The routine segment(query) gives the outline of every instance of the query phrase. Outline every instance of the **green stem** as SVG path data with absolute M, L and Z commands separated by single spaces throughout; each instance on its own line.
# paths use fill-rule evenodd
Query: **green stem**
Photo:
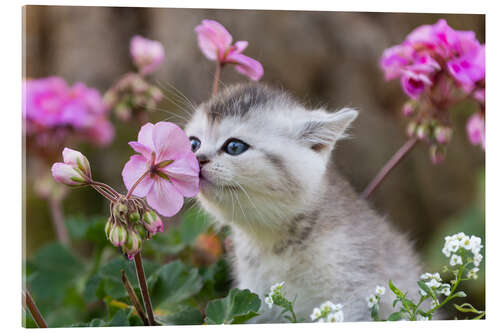
M 454 298 L 454 293 L 458 286 L 461 281 L 461 277 L 465 268 L 468 264 L 465 265 L 460 267 L 456 279 L 456 281 L 453 286 L 450 292 L 449 296 L 447 296 L 447 298 L 437 306 L 426 313 L 427 314 L 429 315 L 435 312 L 435 311 L 443 306 L 449 301 Z

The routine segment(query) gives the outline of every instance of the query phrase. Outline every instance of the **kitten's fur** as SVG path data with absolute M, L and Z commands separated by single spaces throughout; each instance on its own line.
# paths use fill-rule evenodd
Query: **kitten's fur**
M 258 293 L 263 299 L 272 284 L 285 280 L 285 293 L 290 300 L 296 296 L 295 309 L 298 316 L 308 320 L 313 308 L 327 300 L 344 304 L 345 321 L 371 320 L 366 300 L 378 284 L 386 287 L 389 278 L 401 289 L 415 296 L 416 282 L 421 269 L 410 242 L 371 209 L 330 164 L 331 151 L 358 113 L 351 109 L 343 109 L 335 113 L 329 113 L 323 110 L 307 110 L 285 93 L 260 84 L 231 86 L 206 103 L 200 104 L 186 128 L 187 135 L 198 137 L 202 143 L 196 155 L 207 162 L 201 166 L 201 191 L 197 198 L 204 209 L 214 216 L 219 223 L 231 225 L 234 248 L 233 268 L 237 287 Z M 222 151 L 221 147 L 228 138 L 237 138 L 249 144 L 250 148 L 240 155 L 232 156 Z M 260 311 L 265 314 L 256 318 L 261 322 L 276 322 L 280 311 L 275 307 L 269 311 L 264 303 Z M 387 316 L 391 311 L 393 298 L 389 290 L 382 298 L 381 316 Z

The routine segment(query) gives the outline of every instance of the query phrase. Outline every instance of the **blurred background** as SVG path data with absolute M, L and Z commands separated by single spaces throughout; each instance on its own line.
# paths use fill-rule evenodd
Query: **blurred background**
M 245 54 L 260 61 L 264 68 L 263 82 L 285 88 L 308 106 L 326 105 L 331 111 L 346 106 L 358 108 L 361 112 L 351 131 L 352 138 L 339 144 L 334 155 L 335 165 L 360 193 L 382 166 L 406 140 L 406 121 L 401 114 L 401 107 L 407 99 L 397 80 L 386 83 L 378 62 L 383 50 L 402 41 L 410 31 L 421 24 L 432 24 L 444 17 L 455 30 L 473 30 L 481 43 L 485 42 L 485 18 L 480 15 L 319 12 L 142 8 L 28 6 L 24 9 L 24 77 L 33 79 L 56 75 L 64 78 L 70 84 L 80 81 L 104 93 L 123 74 L 134 69 L 128 48 L 131 37 L 138 34 L 161 42 L 165 48 L 165 61 L 149 80 L 163 87 L 174 85 L 196 105 L 209 97 L 215 65 L 204 57 L 198 47 L 194 28 L 204 19 L 213 19 L 223 24 L 236 40 L 246 40 L 250 42 Z M 441 252 L 444 236 L 459 231 L 484 237 L 484 151 L 469 143 L 465 129 L 466 119 L 472 112 L 467 105 L 459 105 L 452 113 L 454 133 L 445 162 L 436 166 L 430 162 L 426 145 L 420 144 L 392 173 L 369 199 L 375 209 L 412 238 L 425 263 L 426 271 L 436 271 L 447 262 Z M 46 167 L 27 149 L 25 153 L 26 172 L 25 191 L 25 259 L 33 261 L 39 250 L 56 239 L 47 202 L 34 191 L 33 183 Z M 124 122 L 112 118 L 117 135 L 110 145 L 98 148 L 84 143 L 75 146 L 90 159 L 94 177 L 122 191 L 121 169 L 132 153 L 126 142 L 135 140 L 141 124 L 140 119 Z M 63 202 L 65 218 L 77 252 L 82 257 L 95 255 L 93 245 L 84 240 L 78 241 L 83 223 L 77 219 L 98 219 L 107 213 L 107 203 L 89 189 L 77 189 L 69 192 Z M 184 111 L 166 99 L 156 109 L 147 111 L 150 121 L 168 120 L 183 124 Z M 480 270 L 480 280 L 468 285 L 469 301 L 480 309 L 484 308 L 484 269 Z M 224 68 L 221 79 L 226 84 L 248 80 L 231 68 Z M 159 260 L 167 261 L 180 254 L 173 249 Z M 183 217 L 169 223 L 178 228 Z M 210 227 L 203 227 L 198 232 L 205 232 Z M 161 238 L 155 246 L 162 247 Z

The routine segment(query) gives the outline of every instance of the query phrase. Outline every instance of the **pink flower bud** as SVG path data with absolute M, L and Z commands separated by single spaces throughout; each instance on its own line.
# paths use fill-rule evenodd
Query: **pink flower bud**
M 129 230 L 128 230 L 126 242 L 123 244 L 122 249 L 127 255 L 129 260 L 132 260 L 136 254 L 140 251 L 142 244 L 142 240 L 139 234 L 138 235 L 135 231 Z
M 441 144 L 445 144 L 450 142 L 451 141 L 452 133 L 452 129 L 448 127 L 440 126 L 438 126 L 434 128 L 434 136 L 437 142 Z
M 163 232 L 163 224 L 160 218 L 154 211 L 150 210 L 145 213 L 143 217 L 144 223 L 144 227 L 153 235 L 157 233 L 158 232 Z
M 74 150 L 65 147 L 62 153 L 63 157 L 64 164 L 65 163 L 77 168 L 85 175 L 89 178 L 91 177 L 91 172 L 90 165 L 88 160 L 81 152 Z
M 481 145 L 484 151 L 485 147 L 485 121 L 483 116 L 478 112 L 470 117 L 467 122 L 467 131 L 470 142 L 474 145 Z
M 416 108 L 416 104 L 413 100 L 409 100 L 411 101 L 408 101 L 403 105 L 402 112 L 405 117 L 409 117 L 413 115 L 415 112 Z
M 445 158 L 446 152 L 445 148 L 441 146 L 436 145 L 432 145 L 430 148 L 430 157 L 433 164 L 439 164 L 443 162 Z
M 423 140 L 427 139 L 429 135 L 429 128 L 426 124 L 422 124 L 418 126 L 416 130 L 416 135 L 418 139 Z
M 105 226 L 105 234 L 107 239 L 110 239 L 110 233 L 113 226 L 113 220 L 111 216 L 110 219 L 109 217 Z
M 51 170 L 53 178 L 58 182 L 70 186 L 75 186 L 86 185 L 87 181 L 83 177 L 78 168 L 72 166 L 68 164 L 62 163 L 54 163 Z
M 127 230 L 124 226 L 120 224 L 115 224 L 117 225 L 112 226 L 110 231 L 110 235 L 109 239 L 112 244 L 116 247 L 121 246 L 125 244 L 127 240 Z
M 146 75 L 154 72 L 163 61 L 165 56 L 163 47 L 161 43 L 157 41 L 147 39 L 140 36 L 135 36 L 131 39 L 130 46 L 130 52 L 133 60 L 135 64 L 139 69 L 141 74 Z
M 408 123 L 407 128 L 407 135 L 410 137 L 414 137 L 414 136 L 416 132 L 417 127 L 417 123 L 412 121 L 413 122 Z

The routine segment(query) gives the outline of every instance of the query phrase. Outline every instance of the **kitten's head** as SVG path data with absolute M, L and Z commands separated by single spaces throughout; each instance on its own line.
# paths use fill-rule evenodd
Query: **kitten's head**
M 186 133 L 190 137 L 193 149 L 200 163 L 200 192 L 198 198 L 204 208 L 225 222 L 233 222 L 248 229 L 281 228 L 281 222 L 303 212 L 314 203 L 319 189 L 323 189 L 326 181 L 325 174 L 331 152 L 337 140 L 343 137 L 345 130 L 357 115 L 357 111 L 350 109 L 344 109 L 334 113 L 329 113 L 323 110 L 308 110 L 285 93 L 260 84 L 248 84 L 229 87 L 207 102 L 200 105 L 186 127 Z

